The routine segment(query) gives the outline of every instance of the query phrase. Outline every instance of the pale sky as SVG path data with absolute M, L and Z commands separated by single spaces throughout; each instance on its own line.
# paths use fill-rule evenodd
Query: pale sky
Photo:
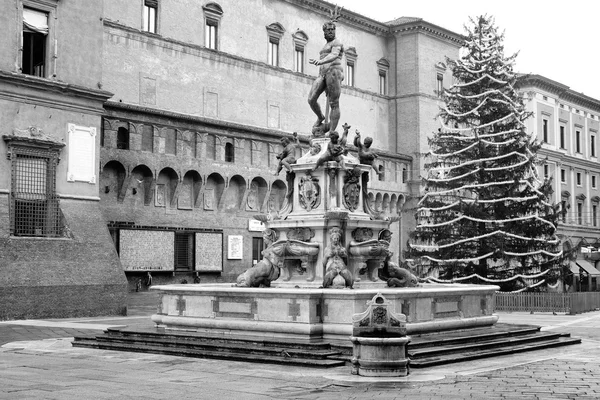
M 328 0 L 328 1 L 381 22 L 387 22 L 402 16 L 422 18 L 428 22 L 461 34 L 465 33 L 463 26 L 473 17 L 484 14 L 493 15 L 497 26 L 505 32 L 505 54 L 509 55 L 519 51 L 515 66 L 515 72 L 538 74 L 568 86 L 573 90 L 584 94 L 600 101 L 600 3 L 596 0 L 572 0 L 564 2 L 533 0 L 507 0 L 497 1 L 473 0 Z

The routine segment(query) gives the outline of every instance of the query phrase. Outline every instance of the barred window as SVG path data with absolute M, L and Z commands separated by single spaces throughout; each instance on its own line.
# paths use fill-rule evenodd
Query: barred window
M 54 154 L 42 150 L 23 148 L 15 148 L 11 164 L 11 191 L 10 214 L 11 234 L 15 236 L 60 237 L 63 233 L 63 222 L 55 187 L 56 177 L 56 166 L 59 158 Z
M 193 265 L 194 245 L 194 234 L 186 232 L 187 233 L 183 233 L 175 232 L 175 270 L 191 270 Z

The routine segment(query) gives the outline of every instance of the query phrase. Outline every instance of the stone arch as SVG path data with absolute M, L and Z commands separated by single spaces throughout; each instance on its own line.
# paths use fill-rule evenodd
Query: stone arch
M 394 215 L 398 213 L 398 199 L 396 194 L 392 194 L 390 197 L 390 211 L 389 211 L 391 215 Z
M 209 175 L 206 179 L 203 198 L 204 206 L 204 210 L 215 210 L 217 209 L 225 188 L 225 181 L 223 177 L 219 174 L 215 172 Z
M 368 201 L 369 206 L 371 210 L 375 210 L 375 195 L 372 193 L 374 192 L 369 192 L 367 201 Z
M 104 166 L 100 175 L 100 196 L 102 200 L 117 199 L 118 195 L 121 191 L 126 177 L 126 170 L 121 162 L 114 160 L 109 160 Z
M 276 212 L 281 210 L 285 201 L 287 190 L 287 186 L 283 181 L 278 179 L 273 182 L 271 186 L 271 190 L 267 208 L 267 211 L 274 211 Z
M 154 187 L 155 183 L 153 174 L 151 170 L 148 166 L 142 164 L 135 167 L 131 172 L 131 178 L 132 194 L 134 189 L 136 189 L 136 197 L 139 193 L 139 198 L 143 198 L 144 205 L 150 205 L 154 196 Z
M 396 205 L 397 214 L 400 215 L 402 211 L 403 206 L 406 200 L 405 196 L 399 193 Z
M 386 193 L 383 195 L 382 204 L 382 211 L 387 214 L 388 214 L 391 212 L 390 201 L 390 197 L 388 193 Z
M 268 189 L 268 185 L 265 179 L 261 177 L 256 177 L 251 181 L 248 195 L 246 198 L 246 202 L 245 206 L 246 210 L 253 211 L 258 211 L 260 212 L 263 208 L 267 195 Z
M 164 167 L 159 173 L 157 177 L 156 186 L 156 190 L 155 205 L 163 207 L 170 207 L 173 202 L 175 193 L 179 182 L 179 177 L 177 173 L 173 168 L 169 167 Z
M 219 208 L 225 211 L 235 211 L 240 210 L 241 206 L 246 190 L 246 180 L 242 176 L 238 175 L 234 175 L 229 179 L 227 187 L 223 197 L 220 204 Z
M 178 208 L 186 209 L 190 209 L 194 207 L 198 204 L 198 199 L 201 187 L 202 182 L 202 178 L 198 172 L 194 170 L 188 170 L 185 174 L 181 183 L 181 189 L 177 200 L 178 202 Z
M 383 211 L 382 210 L 382 205 L 383 197 L 381 193 L 379 191 L 375 196 L 375 210 L 379 212 Z

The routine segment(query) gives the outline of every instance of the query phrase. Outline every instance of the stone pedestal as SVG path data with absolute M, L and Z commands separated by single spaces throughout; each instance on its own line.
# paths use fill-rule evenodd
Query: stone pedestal
M 406 346 L 410 341 L 410 337 L 406 336 L 407 330 L 406 322 L 407 318 L 404 314 L 394 312 L 392 305 L 381 293 L 377 293 L 367 304 L 367 308 L 364 312 L 353 315 L 353 335 L 350 339 L 353 345 L 352 373 L 363 376 L 380 377 L 405 376 L 409 374 L 408 366 L 409 360 L 406 354 Z
M 409 361 L 406 355 L 406 345 L 410 342 L 410 338 L 406 336 L 394 338 L 370 337 L 361 337 L 351 336 L 350 340 L 353 344 L 352 373 L 363 376 L 376 377 L 392 377 L 407 376 L 409 373 L 408 367 Z

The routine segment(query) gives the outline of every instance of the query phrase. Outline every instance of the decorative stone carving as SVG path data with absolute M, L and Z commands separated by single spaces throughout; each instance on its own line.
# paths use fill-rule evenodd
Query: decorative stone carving
M 384 298 L 381 293 L 377 293 L 367 304 L 367 311 L 352 315 L 353 325 L 353 334 L 350 339 L 353 344 L 352 373 L 364 376 L 405 376 L 409 373 L 408 368 L 409 360 L 406 356 L 406 345 L 410 342 L 410 337 L 406 336 L 406 315 L 393 312 L 391 302 Z
M 307 211 L 311 211 L 319 206 L 321 201 L 321 193 L 320 187 L 318 183 L 318 179 L 314 177 L 308 172 L 305 176 L 300 179 L 299 188 L 299 200 L 301 207 Z
M 315 234 L 313 230 L 309 228 L 303 228 L 299 227 L 297 228 L 293 228 L 287 231 L 287 238 L 289 239 L 307 242 L 315 236 Z
M 378 270 L 378 275 L 381 280 L 386 281 L 389 287 L 415 287 L 419 286 L 419 280 L 409 269 L 400 267 L 395 263 L 390 260 L 392 253 L 390 253 L 388 259 L 384 262 L 384 267 Z M 403 266 L 407 266 L 407 264 L 403 262 Z
M 280 273 L 280 266 L 281 261 L 280 257 L 276 254 L 274 246 L 273 246 L 266 249 L 262 252 L 263 258 L 254 266 L 248 269 L 243 273 L 238 276 L 236 286 L 245 287 L 270 287 L 271 282 L 279 277 Z
M 353 232 L 352 230 L 352 235 L 353 239 L 357 242 L 363 242 L 367 240 L 371 240 L 373 236 L 373 230 L 369 228 L 356 228 Z
M 279 232 L 274 229 L 268 228 L 263 231 L 263 240 L 267 248 L 271 246 L 273 243 L 277 241 L 279 237 Z
M 280 258 L 280 267 L 284 272 L 283 281 L 289 281 L 293 275 L 291 267 L 295 265 L 297 273 L 301 274 L 308 273 L 306 280 L 310 282 L 315 279 L 315 265 L 318 255 L 320 247 L 319 243 L 305 242 L 288 238 L 287 240 L 281 240 L 273 244 L 274 251 Z M 283 261 L 295 261 L 295 263 L 285 262 Z
M 366 231 L 355 233 L 359 239 L 355 238 L 350 243 L 348 251 L 351 257 L 353 270 L 356 275 L 361 275 L 366 273 L 369 280 L 375 282 L 379 280 L 378 275 L 378 270 L 384 266 L 384 262 L 390 257 L 389 247 L 392 233 L 389 229 L 382 229 L 379 234 L 377 239 L 364 240 L 367 233 Z M 361 279 L 357 278 L 354 280 L 358 281 Z M 352 233 L 357 232 L 359 228 Z M 357 240 L 362 238 L 362 241 Z
M 361 188 L 360 183 L 361 170 L 356 166 L 354 169 L 347 171 L 344 180 L 344 184 L 342 189 L 343 195 L 343 203 L 346 208 L 353 212 L 358 208 L 359 204 Z
M 347 260 L 348 254 L 341 241 L 342 239 L 342 229 L 334 227 L 329 230 L 330 240 L 330 245 L 325 250 L 323 254 L 323 265 L 326 271 L 323 281 L 323 287 L 326 288 L 334 285 L 334 281 L 338 276 L 343 278 L 343 286 L 351 288 L 353 287 L 354 281 L 352 274 L 347 268 L 345 260 Z

